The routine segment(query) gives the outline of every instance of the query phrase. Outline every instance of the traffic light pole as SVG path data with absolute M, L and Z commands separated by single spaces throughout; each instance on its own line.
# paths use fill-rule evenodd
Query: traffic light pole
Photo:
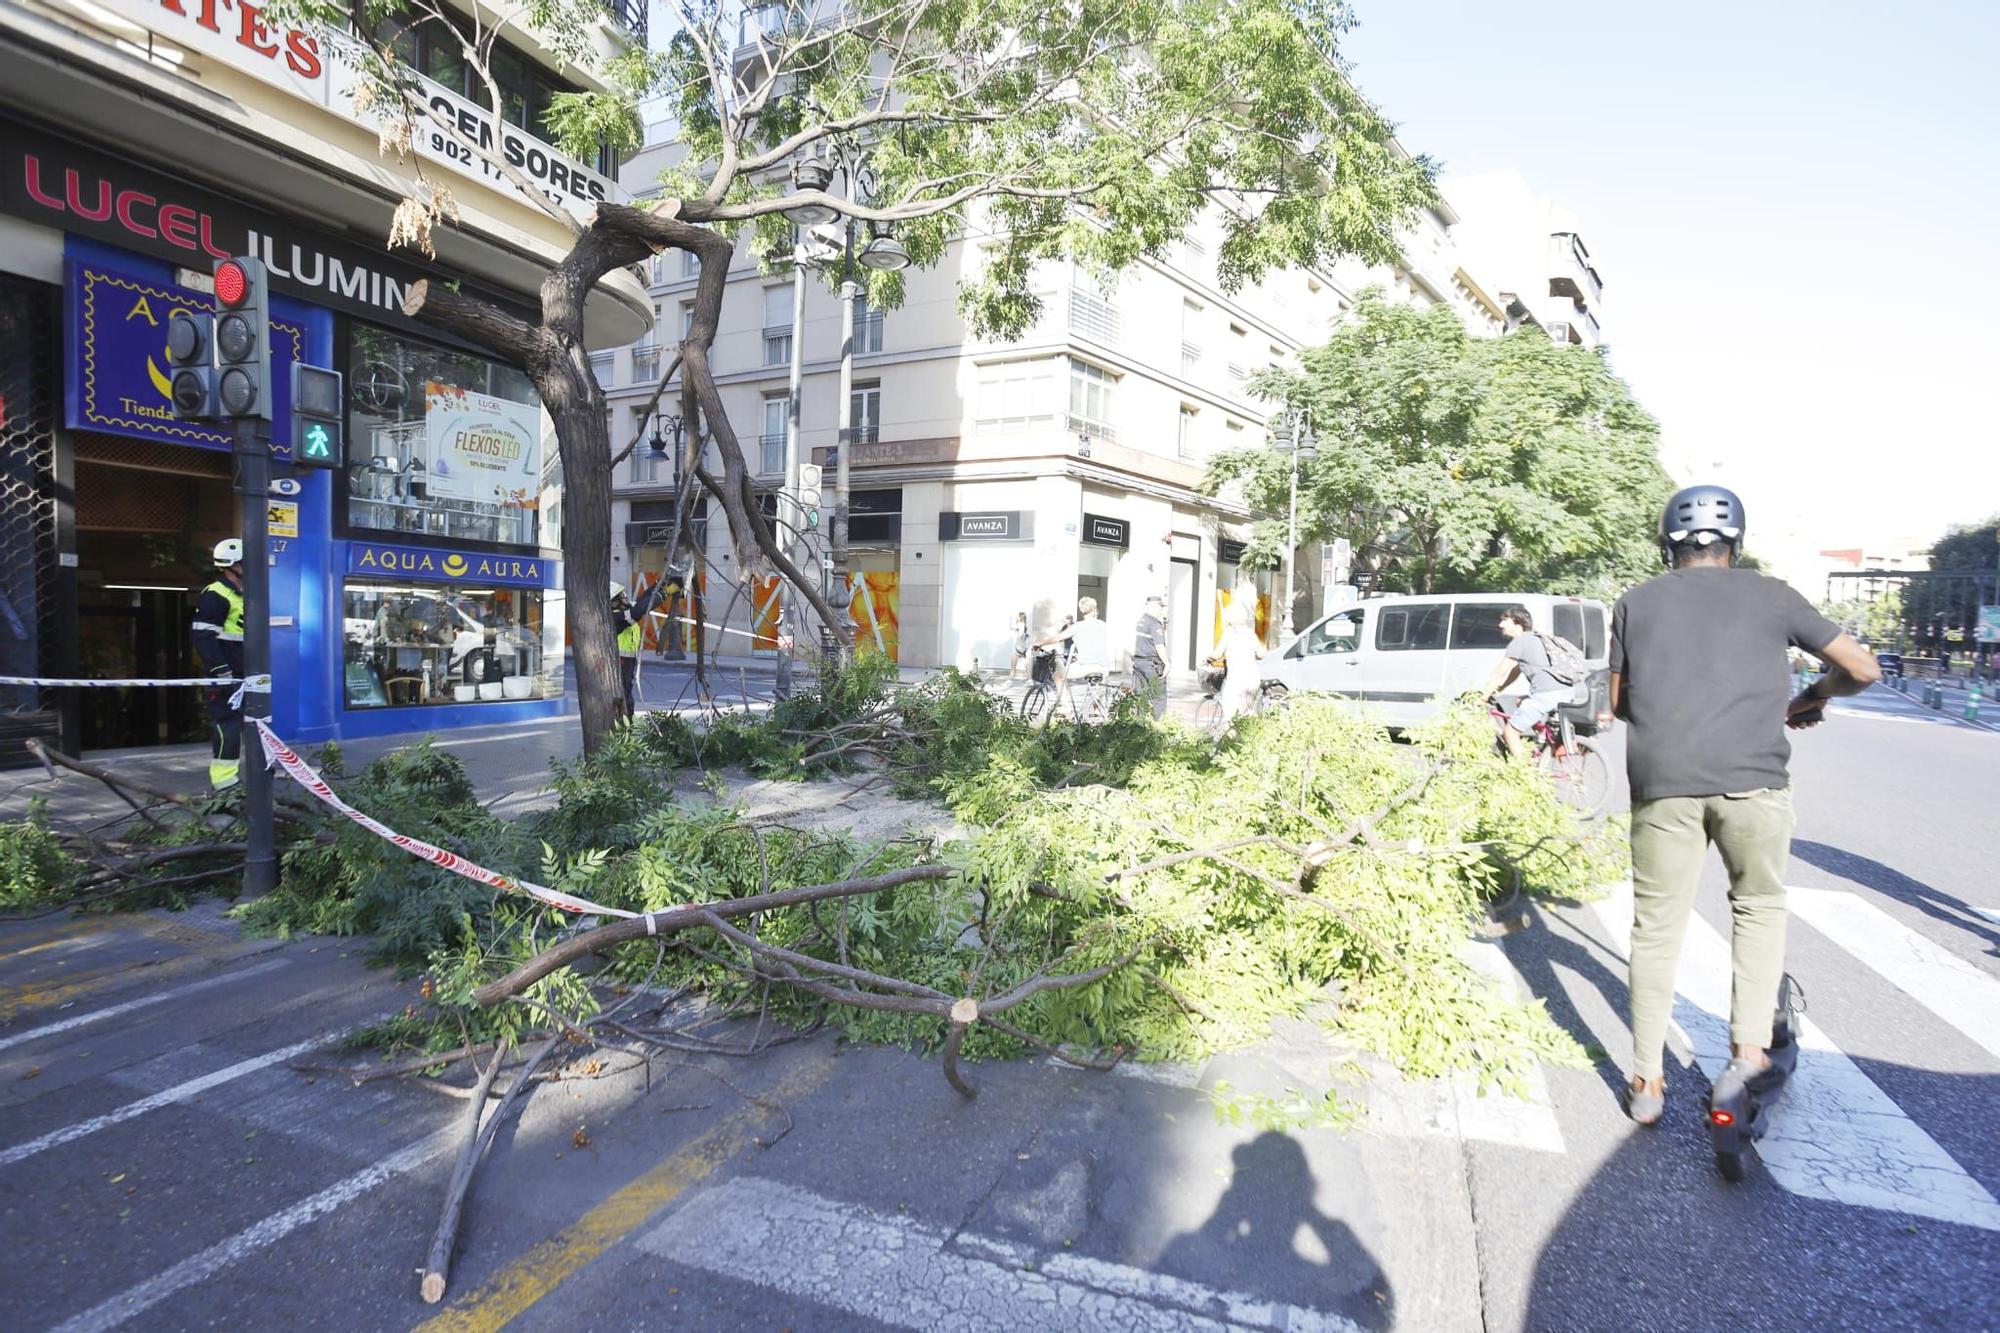
M 241 500 L 241 531 L 244 550 L 244 675 L 247 682 L 262 677 L 261 689 L 244 688 L 239 766 L 248 834 L 243 891 L 247 897 L 262 896 L 278 887 L 274 829 L 272 775 L 264 760 L 260 735 L 249 721 L 270 717 L 270 560 L 267 522 L 270 478 L 270 422 L 240 418 L 234 421 L 236 492 Z

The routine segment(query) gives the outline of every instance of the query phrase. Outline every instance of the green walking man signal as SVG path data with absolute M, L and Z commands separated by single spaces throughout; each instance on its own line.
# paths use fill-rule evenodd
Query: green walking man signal
M 341 406 L 344 396 L 342 375 L 336 371 L 294 362 L 291 367 L 292 462 L 295 467 L 339 468 L 345 464 L 345 454 Z

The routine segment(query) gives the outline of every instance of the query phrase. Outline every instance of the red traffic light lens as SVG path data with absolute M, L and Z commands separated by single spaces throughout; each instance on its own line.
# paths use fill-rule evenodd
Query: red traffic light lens
M 216 296 L 224 307 L 233 308 L 241 304 L 247 296 L 249 284 L 248 276 L 239 264 L 229 261 L 221 264 L 214 271 L 214 283 Z

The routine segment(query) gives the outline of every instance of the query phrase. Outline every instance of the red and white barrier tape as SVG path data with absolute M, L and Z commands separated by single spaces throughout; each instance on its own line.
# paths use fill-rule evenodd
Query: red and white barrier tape
M 265 720 L 254 717 L 248 720 L 258 731 L 267 758 L 314 796 L 350 820 L 404 850 L 452 872 L 503 891 L 523 893 L 545 903 L 573 913 L 632 918 L 651 916 L 602 905 L 523 880 L 501 875 L 453 853 L 392 830 L 341 800 L 319 774 L 273 732 Z

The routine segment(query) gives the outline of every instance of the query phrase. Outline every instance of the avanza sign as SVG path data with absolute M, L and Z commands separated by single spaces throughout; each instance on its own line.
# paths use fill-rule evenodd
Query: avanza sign
M 380 118 L 356 108 L 355 92 L 363 85 L 361 75 L 310 31 L 268 21 L 261 7 L 238 0 L 97 0 L 105 8 L 143 28 L 370 129 L 379 130 Z M 583 212 L 599 201 L 622 198 L 613 181 L 522 130 L 495 119 L 482 108 L 426 78 L 415 77 L 432 111 L 467 138 L 490 150 L 497 131 L 501 154 L 553 201 L 573 212 Z M 420 121 L 411 135 L 412 152 L 494 188 L 513 194 L 518 187 L 484 158 L 438 126 Z
M 560 563 L 542 558 L 436 548 L 415 547 L 356 541 L 348 547 L 347 572 L 428 581 L 547 588 L 559 583 Z

